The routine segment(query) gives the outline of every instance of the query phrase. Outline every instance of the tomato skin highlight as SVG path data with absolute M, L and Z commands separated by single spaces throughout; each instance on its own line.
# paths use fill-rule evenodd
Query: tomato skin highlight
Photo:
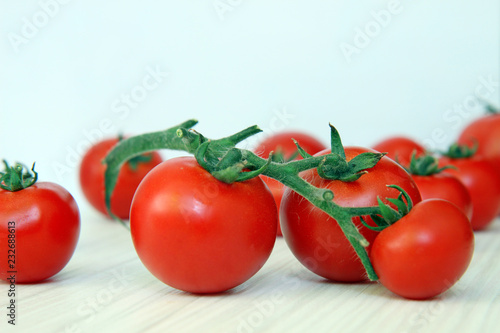
M 81 189 L 89 203 L 97 210 L 104 215 L 109 217 L 105 204 L 105 196 L 104 173 L 106 169 L 106 165 L 102 163 L 108 152 L 119 142 L 119 138 L 110 138 L 97 143 L 88 150 L 83 157 L 80 165 L 79 178 Z M 157 152 L 147 153 L 147 156 L 151 156 L 151 161 L 137 163 L 137 169 L 132 169 L 129 163 L 125 163 L 121 168 L 117 179 L 117 183 L 111 198 L 111 209 L 112 213 L 121 219 L 129 219 L 130 206 L 136 189 L 139 184 L 146 174 L 154 167 L 163 161 L 161 157 Z
M 306 133 L 294 131 L 284 131 L 272 135 L 260 142 L 254 150 L 257 155 L 263 158 L 267 159 L 271 152 L 279 152 L 284 155 L 285 160 L 289 159 L 293 154 L 297 152 L 297 147 L 292 139 L 295 139 L 305 151 L 312 155 L 327 148 L 324 144 L 314 137 Z M 274 198 L 279 212 L 281 201 L 286 188 L 282 183 L 272 178 L 263 175 L 260 176 L 272 192 Z M 282 231 L 279 223 L 278 222 L 277 235 L 282 237 Z M 297 155 L 296 160 L 302 159 L 301 155 Z
M 460 209 L 448 201 L 440 199 L 429 199 L 421 202 L 414 206 L 410 213 L 394 224 L 380 232 L 373 244 L 370 255 L 373 266 L 381 284 L 396 294 L 409 299 L 428 299 L 436 296 L 447 290 L 459 280 L 467 269 L 473 256 L 474 246 L 474 235 L 468 219 Z
M 275 243 L 278 216 L 275 202 L 269 190 L 260 178 L 228 184 L 219 181 L 200 166 L 193 157 L 178 157 L 163 162 L 152 170 L 143 180 L 137 190 L 132 203 L 130 224 L 133 243 L 141 261 L 154 276 L 169 286 L 192 293 L 216 293 L 225 291 L 240 285 L 251 277 L 262 267 L 269 257 Z
M 385 139 L 379 142 L 372 147 L 375 150 L 384 153 L 388 154 L 386 156 L 392 159 L 405 167 L 407 167 L 410 163 L 412 155 L 414 152 L 416 157 L 425 154 L 425 148 L 417 142 L 412 139 L 402 136 L 393 136 Z
M 282 200 L 280 214 L 284 238 L 295 257 L 307 268 L 318 275 L 330 280 L 345 282 L 355 282 L 367 280 L 366 272 L 356 253 L 335 220 L 292 190 L 287 189 Z M 344 182 L 337 180 L 327 180 L 320 177 L 315 168 L 301 173 L 302 177 L 316 187 L 331 189 L 335 196 L 333 200 L 336 204 L 346 207 L 354 207 L 377 206 L 377 196 L 387 203 L 384 198 L 397 198 L 400 192 L 396 189 L 387 187 L 388 184 L 398 185 L 407 191 L 414 203 L 420 202 L 421 198 L 418 189 L 410 175 L 399 164 L 387 157 L 383 157 L 378 163 L 359 179 L 353 182 Z M 359 217 L 352 220 L 357 226 L 360 232 L 367 240 L 371 244 L 378 233 L 362 225 Z M 375 152 L 371 149 L 356 147 L 345 147 L 347 161 L 364 152 Z M 331 152 L 326 150 L 316 154 L 321 155 Z M 366 217 L 367 223 L 372 224 L 371 218 Z M 371 245 L 367 247 L 368 254 L 371 249 Z
M 439 163 L 441 166 L 448 165 L 453 165 L 457 169 L 447 169 L 442 172 L 450 174 L 458 178 L 465 186 L 468 190 L 472 201 L 473 210 L 471 220 L 471 224 L 474 230 L 483 230 L 489 226 L 500 212 L 500 175 L 493 165 L 488 160 L 478 157 L 454 159 L 445 157 L 441 157 Z
M 442 172 L 437 174 L 426 176 L 412 175 L 413 178 L 421 194 L 422 200 L 431 199 L 443 199 L 449 201 L 454 204 L 463 211 L 466 216 L 471 220 L 473 211 L 472 201 L 468 190 L 462 182 L 456 177 Z
M 12 192 L 0 189 L 0 249 L 4 249 L 5 255 L 0 256 L 0 279 L 5 280 L 12 274 L 7 273 L 8 262 L 7 258 L 9 226 L 8 222 L 15 222 L 15 257 L 16 283 L 35 283 L 48 279 L 61 271 L 70 260 L 76 248 L 80 232 L 80 215 L 78 207 L 74 199 L 68 191 L 61 186 L 50 182 L 38 182 L 33 185 L 20 191 Z

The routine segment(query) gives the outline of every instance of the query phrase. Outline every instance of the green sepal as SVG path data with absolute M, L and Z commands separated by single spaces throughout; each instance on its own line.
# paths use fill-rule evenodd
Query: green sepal
M 388 187 L 398 189 L 400 193 L 397 198 L 386 198 L 386 200 L 396 206 L 397 210 L 384 203 L 380 198 L 377 198 L 380 214 L 375 214 L 369 215 L 377 226 L 377 227 L 368 226 L 365 222 L 364 225 L 373 230 L 380 231 L 390 226 L 398 221 L 410 212 L 413 207 L 412 201 L 407 192 L 403 190 L 400 186 L 394 185 L 388 185 Z
M 450 158 L 455 159 L 469 158 L 474 156 L 477 151 L 478 147 L 478 143 L 476 140 L 471 148 L 467 145 L 461 145 L 457 143 L 452 144 L 449 148 L 448 151 L 442 153 L 442 155 Z
M 298 153 L 303 159 L 312 157 L 312 155 L 306 152 L 299 144 L 295 139 L 292 139 L 298 150 L 297 151 L 294 155 L 296 155 L 292 158 L 295 159 L 297 156 Z M 289 159 L 288 161 L 292 160 L 293 159 Z
M 35 170 L 35 164 L 34 162 L 31 169 L 20 163 L 16 163 L 12 168 L 5 159 L 3 161 L 5 168 L 4 172 L 0 172 L 0 187 L 1 189 L 13 192 L 22 190 L 31 186 L 35 184 L 38 179 L 38 174 Z
M 413 175 L 426 176 L 435 175 L 433 174 L 438 174 L 447 169 L 453 168 L 454 170 L 455 166 L 449 165 L 443 167 L 439 167 L 439 160 L 435 156 L 428 154 L 416 157 L 415 151 L 411 157 L 410 165 L 407 169 L 408 172 Z
M 485 107 L 486 113 L 492 115 L 496 115 L 500 114 L 500 108 L 493 105 L 494 104 L 489 103 L 485 103 Z
M 334 154 L 338 155 L 345 160 L 346 158 L 345 152 L 341 139 L 340 135 L 337 129 L 330 123 L 329 125 L 331 130 L 330 132 L 331 146 L 331 153 Z
M 323 178 L 333 180 L 339 180 L 345 182 L 352 182 L 358 180 L 363 175 L 367 173 L 367 170 L 375 166 L 386 153 L 376 153 L 366 152 L 358 155 L 349 161 L 337 154 L 326 154 L 324 160 L 317 166 L 318 174 Z
M 388 226 L 381 226 L 377 225 L 376 227 L 374 226 L 369 225 L 364 219 L 362 216 L 359 216 L 360 219 L 362 224 L 367 228 L 371 230 L 373 230 L 379 232 L 385 229 Z

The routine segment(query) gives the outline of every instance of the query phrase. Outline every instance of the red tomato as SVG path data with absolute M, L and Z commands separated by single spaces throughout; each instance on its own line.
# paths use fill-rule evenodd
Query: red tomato
M 357 255 L 335 220 L 292 190 L 287 190 L 284 195 L 280 210 L 283 235 L 292 252 L 303 265 L 313 272 L 325 278 L 336 281 L 352 282 L 366 280 L 366 272 Z M 320 177 L 315 168 L 304 172 L 300 175 L 313 185 L 320 188 L 327 188 L 333 191 L 335 197 L 333 201 L 340 206 L 349 207 L 377 206 L 377 196 L 382 199 L 389 198 L 397 198 L 400 193 L 397 189 L 386 187 L 391 184 L 400 186 L 409 194 L 413 202 L 417 203 L 421 200 L 419 192 L 411 177 L 405 169 L 388 157 L 383 157 L 375 166 L 357 180 L 353 182 L 344 182 L 337 180 L 327 180 Z M 361 224 L 359 218 L 352 219 L 361 233 L 371 244 L 378 233 L 367 228 Z M 358 147 L 345 147 L 346 160 L 350 160 L 361 153 L 374 150 Z M 327 150 L 316 154 L 321 155 L 331 152 Z M 367 223 L 373 223 L 370 218 L 366 217 Z M 369 246 L 366 251 L 371 251 Z
M 462 132 L 459 137 L 458 143 L 469 145 L 476 143 L 478 144 L 477 156 L 481 156 L 491 160 L 495 163 L 496 169 L 500 172 L 500 113 L 487 115 L 476 120 L 469 124 Z
M 422 200 L 431 199 L 443 199 L 451 202 L 461 209 L 470 220 L 472 217 L 473 208 L 471 198 L 468 190 L 462 182 L 456 177 L 446 173 L 439 173 L 427 176 L 413 175 L 412 176 L 421 194 Z
M 80 184 L 85 197 L 92 206 L 104 215 L 109 216 L 105 205 L 104 190 L 104 174 L 106 167 L 102 162 L 110 150 L 119 142 L 119 138 L 110 138 L 97 143 L 88 150 L 84 156 L 81 162 L 79 174 Z M 128 162 L 121 167 L 117 182 L 116 187 L 111 198 L 111 209 L 112 213 L 121 219 L 128 219 L 131 204 L 133 196 L 137 187 L 141 181 L 148 172 L 163 160 L 157 152 L 145 154 L 147 161 L 142 161 L 132 164 Z
M 62 270 L 70 260 L 76 247 L 80 231 L 80 217 L 77 205 L 70 193 L 62 187 L 56 184 L 48 182 L 38 182 L 31 186 L 15 192 L 0 189 L 0 248 L 4 254 L 0 256 L 0 278 L 7 281 L 12 274 L 8 272 L 15 269 L 15 283 L 33 283 L 48 279 Z
M 132 203 L 130 223 L 133 242 L 140 259 L 149 271 L 161 281 L 172 287 L 192 293 L 217 293 L 236 287 L 250 278 L 262 267 L 269 257 L 275 242 L 278 216 L 274 200 L 270 192 L 261 179 L 257 177 L 247 181 L 228 184 L 219 181 L 200 166 L 193 157 L 180 157 L 165 161 L 152 170 L 143 180 L 137 190 Z
M 440 199 L 429 199 L 416 204 L 410 212 L 399 221 L 380 232 L 373 244 L 370 255 L 373 266 L 379 278 L 380 283 L 393 292 L 406 298 L 415 299 L 427 299 L 440 294 L 448 289 L 459 280 L 466 270 L 472 258 L 474 247 L 474 236 L 468 219 L 460 209 L 450 202 Z
M 386 157 L 387 156 L 392 159 L 404 166 L 408 166 L 411 160 L 412 153 L 416 153 L 416 157 L 425 153 L 425 148 L 421 145 L 415 141 L 409 138 L 400 136 L 393 137 L 388 138 L 380 142 L 372 147 L 374 150 L 387 153 Z
M 458 169 L 446 169 L 444 172 L 452 175 L 458 178 L 465 186 L 468 190 L 472 201 L 473 210 L 471 220 L 470 219 L 473 230 L 481 230 L 489 226 L 500 212 L 500 176 L 494 166 L 489 161 L 477 157 L 453 159 L 452 158 L 442 157 L 440 160 L 440 165 L 453 165 Z
M 268 158 L 270 152 L 281 153 L 286 161 L 294 155 L 297 154 L 297 148 L 292 139 L 295 139 L 305 151 L 312 155 L 327 148 L 324 144 L 315 138 L 307 134 L 300 132 L 290 132 L 282 132 L 269 136 L 256 147 L 254 151 L 260 156 L 264 158 Z M 279 210 L 283 194 L 286 188 L 282 183 L 272 178 L 265 176 L 261 176 L 261 177 L 270 189 L 276 202 L 278 210 Z M 279 222 L 277 232 L 278 236 L 283 236 Z M 301 155 L 297 155 L 295 159 L 302 159 Z

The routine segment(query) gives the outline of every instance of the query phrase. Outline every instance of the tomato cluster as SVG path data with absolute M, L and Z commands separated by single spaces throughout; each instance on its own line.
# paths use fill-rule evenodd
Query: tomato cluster
M 114 138 L 96 143 L 83 157 L 80 170 L 80 184 L 85 197 L 94 208 L 108 217 L 129 220 L 133 244 L 140 259 L 151 273 L 166 284 L 181 290 L 198 294 L 223 292 L 241 284 L 257 273 L 270 256 L 277 236 L 282 236 L 293 254 L 305 267 L 320 276 L 333 281 L 354 282 L 377 279 L 386 288 L 403 297 L 414 299 L 427 299 L 444 292 L 460 279 L 470 263 L 474 249 L 474 231 L 486 229 L 500 213 L 500 114 L 492 114 L 471 123 L 461 134 L 449 151 L 440 155 L 430 154 L 415 140 L 399 136 L 389 137 L 370 148 L 342 146 L 339 135 L 332 126 L 330 149 L 319 140 L 304 132 L 283 132 L 270 135 L 252 151 L 235 148 L 237 143 L 259 131 L 255 126 L 220 140 L 210 140 L 190 129 L 196 122 L 190 121 L 156 135 L 132 137 L 128 139 Z M 19 247 L 18 282 L 39 282 L 59 272 L 71 258 L 78 240 L 80 221 L 78 208 L 72 196 L 62 187 L 52 183 L 36 182 L 37 174 L 20 165 L 11 168 L 6 163 L 6 172 L 0 174 L 0 246 Z M 149 151 L 159 148 L 182 149 L 195 157 L 180 157 L 163 161 L 158 153 Z M 0 279 L 8 280 L 8 262 L 1 262 Z M 14 234 L 24 241 L 16 243 Z

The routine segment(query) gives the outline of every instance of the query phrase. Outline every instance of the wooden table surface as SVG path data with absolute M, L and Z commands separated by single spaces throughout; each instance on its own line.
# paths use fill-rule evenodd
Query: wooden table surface
M 308 271 L 293 257 L 282 238 L 278 238 L 270 259 L 256 275 L 244 284 L 226 293 L 207 296 L 196 296 L 178 291 L 162 283 L 150 274 L 137 257 L 127 230 L 88 209 L 82 212 L 82 229 L 79 243 L 73 258 L 62 272 L 44 283 L 31 285 L 17 285 L 17 308 L 16 327 L 7 323 L 8 286 L 4 283 L 0 284 L 0 302 L 3 313 L 0 325 L 0 332 L 61 332 L 65 333 L 102 332 L 338 332 L 500 332 L 500 218 L 487 231 L 476 233 L 475 253 L 469 269 L 460 281 L 448 291 L 435 299 L 426 301 L 409 301 L 396 296 L 377 283 L 345 284 L 328 282 Z

